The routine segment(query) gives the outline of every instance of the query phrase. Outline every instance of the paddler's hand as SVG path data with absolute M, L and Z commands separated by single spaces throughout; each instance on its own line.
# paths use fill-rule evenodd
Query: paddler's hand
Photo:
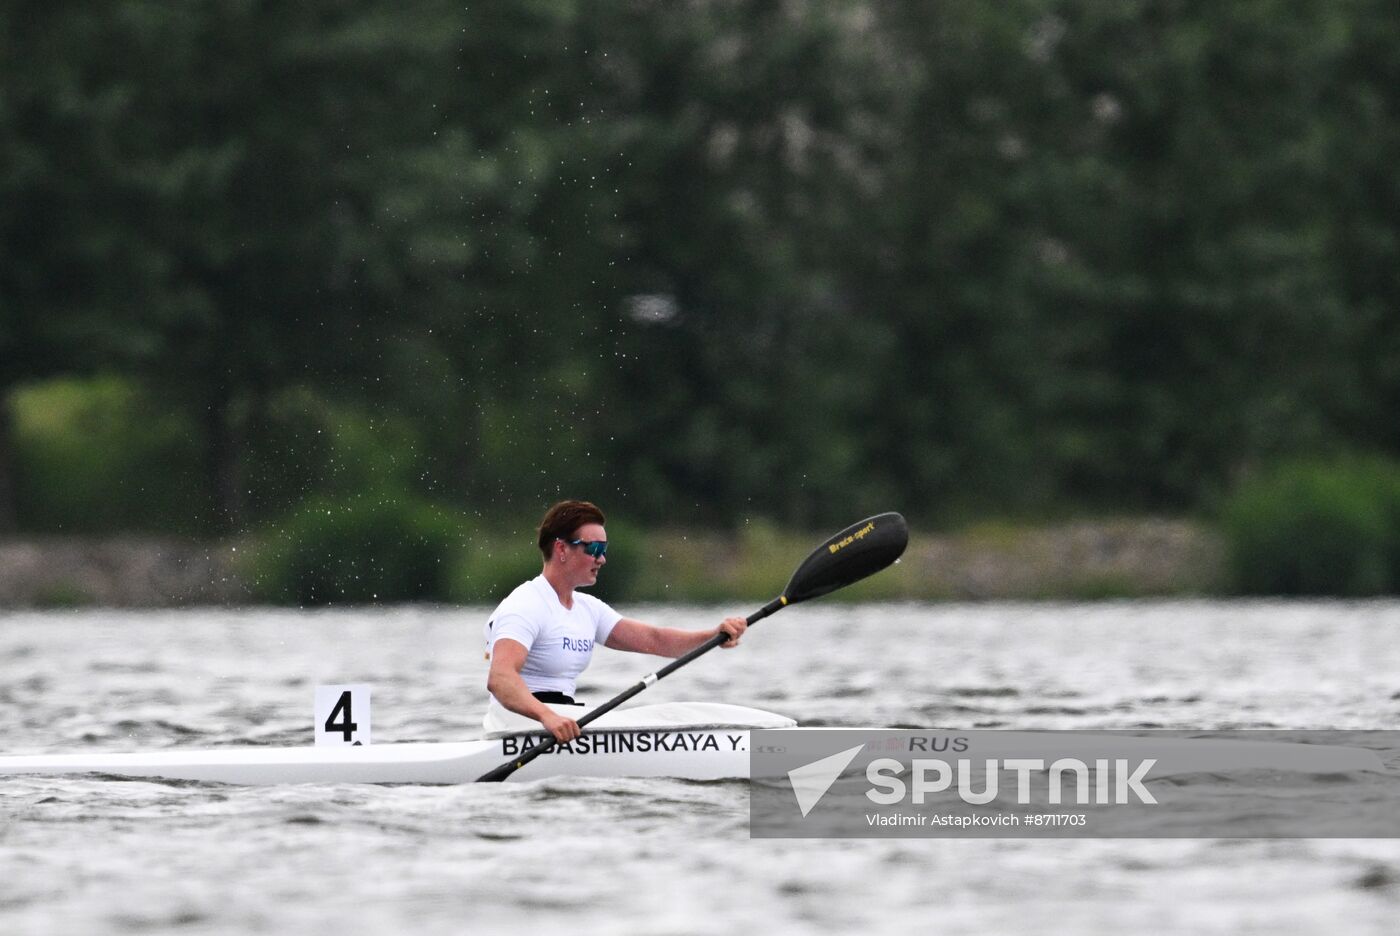
M 724 620 L 715 633 L 728 633 L 729 639 L 720 647 L 729 648 L 737 646 L 747 627 L 747 620 L 742 617 L 732 617 Z
M 550 732 L 559 743 L 565 743 L 579 738 L 581 734 L 581 729 L 575 720 L 560 715 L 548 709 L 547 714 L 541 716 L 540 721 L 544 728 Z

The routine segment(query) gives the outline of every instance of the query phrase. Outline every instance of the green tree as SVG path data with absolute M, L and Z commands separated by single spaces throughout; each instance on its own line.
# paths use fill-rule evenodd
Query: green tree
M 1346 443 L 1335 409 L 1356 378 L 1353 305 L 1337 290 L 1336 265 L 1328 256 L 1330 202 L 1346 165 L 1329 159 L 1329 97 L 1339 93 L 1339 71 L 1377 11 L 1352 4 L 1099 4 L 1031 0 L 992 7 L 909 4 L 881 8 L 888 39 L 909 72 L 899 140 L 889 153 L 895 198 L 871 214 L 877 233 L 860 280 L 870 287 L 901 337 L 900 366 L 885 367 L 887 399 L 900 399 L 867 449 L 900 474 L 918 503 L 976 497 L 981 510 L 1072 505 L 1181 510 L 1218 490 L 1239 466 L 1274 454 Z
M 1057 204 L 1084 207 L 1045 218 L 1046 233 L 1062 245 L 1061 261 L 1045 269 L 1041 281 L 1063 324 L 1048 346 L 1059 367 L 1082 378 L 1057 386 L 1051 415 L 1063 437 L 1084 439 L 1083 451 L 1061 453 L 1069 493 L 1079 499 L 1107 491 L 1115 501 L 1152 507 L 1182 508 L 1220 488 L 1238 467 L 1263 456 L 1318 449 L 1338 436 L 1328 405 L 1353 368 L 1345 350 L 1350 322 L 1325 256 L 1327 203 L 1339 168 L 1326 160 L 1325 95 L 1346 42 L 1346 8 L 1320 3 L 1179 4 L 1067 5 L 1051 63 L 1064 107 L 1079 120 L 1066 128 L 1056 154 L 1070 170 L 1048 180 Z
M 1350 439 L 1361 447 L 1400 453 L 1400 422 L 1393 417 L 1400 408 L 1400 220 L 1400 180 L 1393 169 L 1400 154 L 1400 7 L 1385 0 L 1354 0 L 1333 14 L 1345 39 L 1322 91 L 1314 117 L 1324 124 L 1321 158 L 1329 169 L 1325 194 L 1314 207 L 1327 218 L 1328 234 L 1325 246 L 1329 274 L 1345 305 L 1350 329 L 1346 356 L 1353 365 L 1338 376 L 1345 381 L 1332 396 L 1337 416 Z
M 797 6 L 762 3 L 701 6 L 680 18 L 656 9 L 616 7 L 604 23 L 594 22 L 588 99 L 610 120 L 603 131 L 614 155 L 603 162 L 619 203 L 601 257 L 615 284 L 607 308 L 612 336 L 600 362 L 606 389 L 599 434 L 613 485 L 645 516 L 721 522 L 758 514 L 805 522 L 841 513 L 822 496 L 852 479 L 846 432 L 873 403 L 840 368 L 839 344 L 877 313 L 852 301 L 839 257 L 862 236 L 854 206 L 875 194 L 881 179 L 870 161 L 871 138 L 888 131 L 881 111 L 878 51 L 870 42 L 871 12 L 864 4 L 836 2 Z
M 102 4 L 77 4 L 60 8 L 40 3 L 17 2 L 0 5 L 0 257 L 0 430 L 0 533 L 14 528 L 16 484 L 9 398 L 16 387 L 28 382 L 134 363 L 151 351 L 165 322 L 164 254 L 130 229 L 129 216 L 139 197 L 136 180 L 112 174 L 111 158 L 125 129 L 126 92 L 84 66 L 97 50 L 119 60 L 122 50 L 108 46 Z
M 52 133 L 25 142 L 54 164 L 14 184 L 35 199 L 54 188 L 70 215 L 15 235 L 34 239 L 35 251 L 63 250 L 62 222 L 108 247 L 77 280 L 83 292 L 66 304 L 52 287 L 54 262 L 37 270 L 36 305 L 64 348 L 87 317 L 139 344 L 130 364 L 199 417 L 210 504 L 207 527 L 227 530 L 243 521 L 249 489 L 248 454 L 266 430 L 269 401 L 282 389 L 311 383 L 333 391 L 377 378 L 386 334 L 415 310 L 397 305 L 404 296 L 403 259 L 411 246 L 394 238 L 406 223 L 403 204 L 382 199 L 400 151 L 432 131 L 429 93 L 455 33 L 447 4 L 424 2 L 388 11 L 364 1 L 334 8 L 280 7 L 239 0 L 200 0 L 176 6 L 148 1 L 90 8 L 58 33 L 69 41 L 53 52 L 52 85 L 31 95 L 37 123 L 82 123 L 60 82 L 76 80 L 100 121 L 95 140 L 73 134 L 91 152 L 72 159 Z M 135 333 L 89 292 L 137 297 L 155 329 Z M 31 347 L 44 334 L 23 336 Z

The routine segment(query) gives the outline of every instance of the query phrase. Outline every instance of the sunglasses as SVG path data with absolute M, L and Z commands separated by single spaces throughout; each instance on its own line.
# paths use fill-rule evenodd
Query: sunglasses
M 577 539 L 573 540 L 561 540 L 565 542 L 569 545 L 582 547 L 584 552 L 591 557 L 598 558 L 605 556 L 608 546 L 608 542 L 595 540 L 591 541 L 586 541 Z

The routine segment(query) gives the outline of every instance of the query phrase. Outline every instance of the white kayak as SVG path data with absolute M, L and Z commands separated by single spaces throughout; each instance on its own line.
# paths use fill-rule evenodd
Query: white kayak
M 351 746 L 181 748 L 145 753 L 102 753 L 0 757 L 0 776 L 82 774 L 251 785 L 307 783 L 468 784 L 546 738 L 537 724 L 534 734 L 509 734 L 455 742 L 392 743 Z M 615 710 L 593 721 L 580 739 L 557 747 L 514 773 L 510 779 L 526 781 L 553 776 L 664 777 L 699 780 L 748 778 L 751 730 L 758 728 L 790 728 L 796 724 L 793 719 L 752 708 L 715 703 L 670 703 Z
M 471 782 L 543 739 L 538 733 L 453 742 L 391 743 L 349 747 L 236 747 L 208 749 L 175 749 L 146 753 L 102 753 L 0 757 L 0 778 L 24 775 L 81 775 L 252 785 L 311 783 L 456 784 Z M 516 782 L 559 776 L 620 777 L 662 777 L 695 780 L 748 779 L 752 730 L 794 727 L 793 719 L 756 709 L 712 703 L 679 703 L 645 706 L 611 712 L 590 724 L 581 738 L 534 759 L 509 777 Z M 1356 748 L 1271 741 L 1198 739 L 1084 732 L 958 731 L 929 730 L 920 749 L 942 759 L 1025 758 L 1078 758 L 1089 763 L 1101 758 L 1128 757 L 1156 759 L 1149 776 L 1248 769 L 1265 769 L 1328 773 L 1384 769 L 1375 752 Z M 805 728 L 796 731 L 833 731 L 829 728 Z

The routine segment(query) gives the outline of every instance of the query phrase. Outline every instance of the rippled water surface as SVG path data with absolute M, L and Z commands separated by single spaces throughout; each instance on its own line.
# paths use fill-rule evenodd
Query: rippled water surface
M 0 933 L 458 933 L 469 932 L 668 933 L 914 931 L 949 933 L 1107 932 L 1192 933 L 1394 932 L 1400 909 L 1400 842 L 1385 840 L 943 840 L 763 841 L 748 839 L 748 784 L 653 780 L 576 780 L 461 787 L 306 786 L 263 788 L 72 779 L 0 780 Z M 715 652 L 654 687 L 639 701 L 719 700 L 772 709 L 811 725 L 1048 728 L 1400 728 L 1400 604 L 1171 603 L 1078 605 L 872 606 L 804 605 L 761 623 L 737 651 Z M 393 609 L 319 612 L 214 611 L 9 614 L 0 619 L 0 753 L 111 751 L 226 745 L 310 743 L 312 691 L 320 683 L 367 682 L 374 686 L 374 742 L 460 739 L 474 734 L 484 698 L 480 609 Z M 584 679 L 597 702 L 655 668 L 653 660 L 603 650 Z M 727 609 L 627 608 L 638 617 L 679 626 L 712 626 Z

